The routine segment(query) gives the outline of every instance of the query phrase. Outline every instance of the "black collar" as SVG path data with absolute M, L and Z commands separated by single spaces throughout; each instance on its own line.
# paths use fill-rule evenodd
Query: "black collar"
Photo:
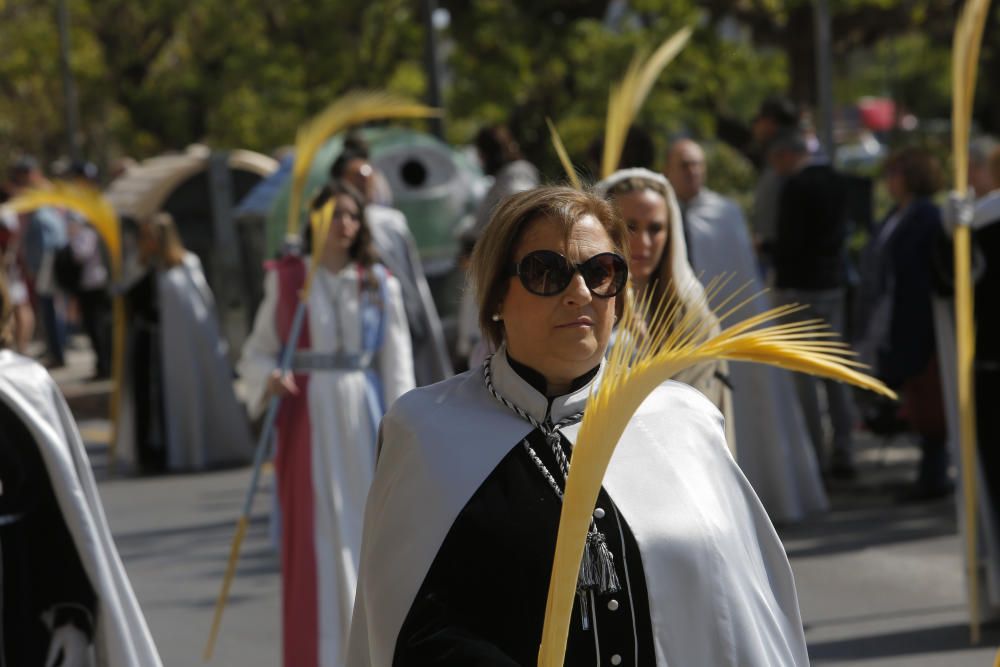
M 512 369 L 524 380 L 540 393 L 548 398 L 548 384 L 546 378 L 540 373 L 534 369 L 514 359 L 508 352 L 507 359 Z M 574 392 L 584 386 L 594 378 L 600 369 L 600 364 L 599 364 L 586 373 L 574 379 L 571 383 L 568 393 Z

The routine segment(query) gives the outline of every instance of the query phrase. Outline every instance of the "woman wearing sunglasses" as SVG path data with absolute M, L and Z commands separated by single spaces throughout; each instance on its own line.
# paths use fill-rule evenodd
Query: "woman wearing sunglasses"
M 498 349 L 481 367 L 403 396 L 382 420 L 380 456 L 366 510 L 361 566 L 347 662 L 351 666 L 536 665 L 565 479 L 578 426 L 590 393 L 601 380 L 603 360 L 614 323 L 625 307 L 628 231 L 608 202 L 593 194 L 560 187 L 545 187 L 514 195 L 499 206 L 476 247 L 472 262 L 482 329 Z M 805 665 L 807 657 L 791 571 L 781 545 L 761 505 L 728 453 L 719 411 L 696 390 L 671 381 L 636 413 L 613 459 L 595 508 L 568 641 L 567 665 Z
M 719 326 L 716 317 L 709 307 L 702 284 L 695 275 L 688 261 L 683 223 L 679 206 L 672 187 L 664 176 L 642 168 L 631 168 L 618 171 L 596 185 L 595 189 L 611 201 L 629 230 L 630 265 L 632 284 L 640 304 L 648 296 L 655 305 L 666 299 L 677 300 L 681 305 L 682 312 L 697 317 L 697 321 L 714 323 L 712 330 L 717 333 Z M 688 369 L 674 378 L 699 390 L 719 408 L 725 418 L 727 441 L 734 452 L 736 447 L 731 393 L 727 384 L 727 369 L 724 361 L 710 361 Z

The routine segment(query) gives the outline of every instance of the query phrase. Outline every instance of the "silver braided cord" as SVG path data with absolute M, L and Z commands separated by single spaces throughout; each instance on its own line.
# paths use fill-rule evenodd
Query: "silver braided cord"
M 561 420 L 556 424 L 538 422 L 534 417 L 500 394 L 495 388 L 492 382 L 492 374 L 491 370 L 493 355 L 490 355 L 484 363 L 483 370 L 485 384 L 493 397 L 543 433 L 558 463 L 564 484 L 569 473 L 570 462 L 561 444 L 561 435 L 558 430 L 564 427 L 578 422 L 583 416 L 584 412 L 580 411 Z M 563 491 L 550 471 L 525 438 L 521 442 L 538 469 L 561 501 L 563 496 Z
M 576 593 L 580 603 L 582 630 L 589 630 L 592 611 L 589 602 L 593 593 L 614 593 L 621 589 L 615 570 L 613 556 L 608 548 L 605 536 L 597 528 L 596 521 L 592 517 L 581 562 Z M 558 463 L 564 484 L 568 478 L 570 463 L 561 444 L 561 428 L 579 421 L 583 416 L 583 411 L 571 415 L 554 424 L 548 418 L 542 424 L 521 408 L 501 395 L 493 385 L 491 368 L 494 355 L 490 355 L 483 364 L 483 373 L 486 387 L 495 399 L 543 433 Z M 548 468 L 531 446 L 526 436 L 521 443 L 534 463 L 562 504 L 564 492 Z

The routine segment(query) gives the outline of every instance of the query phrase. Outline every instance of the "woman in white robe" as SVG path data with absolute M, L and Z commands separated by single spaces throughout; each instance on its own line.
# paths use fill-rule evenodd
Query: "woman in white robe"
M 160 212 L 139 226 L 139 258 L 149 271 L 132 285 L 127 292 L 130 332 L 124 389 L 121 393 L 122 408 L 118 450 L 123 460 L 149 472 L 202 470 L 219 466 L 245 463 L 253 452 L 249 424 L 233 388 L 234 372 L 228 358 L 228 349 L 219 327 L 214 301 L 197 256 L 185 250 L 170 214 Z
M 308 298 L 306 316 L 291 373 L 282 377 L 277 369 L 278 356 L 287 341 L 309 262 L 293 255 L 271 264 L 265 280 L 265 295 L 239 363 L 252 413 L 259 414 L 271 394 L 284 396 L 277 420 L 277 449 L 275 464 L 281 528 L 284 667 L 340 667 L 354 599 L 365 501 L 374 471 L 377 423 L 385 409 L 415 385 L 410 340 L 399 282 L 374 261 L 370 233 L 365 223 L 363 199 L 352 186 L 334 180 L 313 203 L 318 208 L 332 196 L 337 197 L 334 218 Z

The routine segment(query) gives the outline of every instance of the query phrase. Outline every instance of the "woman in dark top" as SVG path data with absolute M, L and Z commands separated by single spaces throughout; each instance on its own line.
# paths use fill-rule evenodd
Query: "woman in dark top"
M 603 361 L 613 324 L 625 307 L 627 230 L 607 202 L 587 192 L 551 187 L 515 194 L 500 205 L 476 247 L 472 263 L 482 330 L 498 348 L 484 365 L 449 380 L 405 394 L 382 419 L 379 463 L 367 504 L 358 589 L 347 659 L 349 666 L 536 665 L 565 480 L 579 423 L 589 395 L 602 379 Z M 566 665 L 805 665 L 807 657 L 790 567 L 765 512 L 728 452 L 720 413 L 706 398 L 686 385 L 669 382 L 654 391 L 635 414 L 620 441 L 596 503 L 578 583 Z

